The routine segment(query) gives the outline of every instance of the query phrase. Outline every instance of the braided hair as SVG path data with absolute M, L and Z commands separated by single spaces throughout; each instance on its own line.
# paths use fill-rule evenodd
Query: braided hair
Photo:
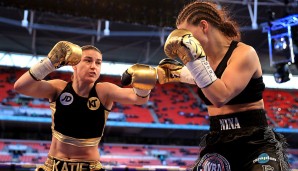
M 198 25 L 201 20 L 205 20 L 212 24 L 212 25 L 218 29 L 226 36 L 239 41 L 241 38 L 241 34 L 239 30 L 238 24 L 234 21 L 229 18 L 228 13 L 225 9 L 218 9 L 217 5 L 215 4 L 216 3 L 195 1 L 188 4 L 183 8 L 179 14 L 177 19 L 176 20 L 176 24 L 177 26 L 181 24 L 181 23 L 185 21 L 190 24 L 194 25 Z

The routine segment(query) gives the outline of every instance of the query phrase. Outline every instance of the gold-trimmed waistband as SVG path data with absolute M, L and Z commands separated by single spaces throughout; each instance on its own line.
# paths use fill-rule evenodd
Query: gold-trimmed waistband
M 101 137 L 91 138 L 85 139 L 81 139 L 68 136 L 62 134 L 57 131 L 53 130 L 52 129 L 52 134 L 55 138 L 61 142 L 72 145 L 80 147 L 95 146 L 97 146 L 99 143 L 101 139 Z
M 83 160 L 73 159 L 63 159 L 50 156 L 48 156 L 44 164 L 44 165 L 38 167 L 36 170 L 38 170 L 38 168 L 40 168 L 46 171 L 60 171 L 64 170 L 79 171 L 83 171 L 87 169 L 89 171 L 98 171 L 103 169 L 103 167 L 100 161 Z

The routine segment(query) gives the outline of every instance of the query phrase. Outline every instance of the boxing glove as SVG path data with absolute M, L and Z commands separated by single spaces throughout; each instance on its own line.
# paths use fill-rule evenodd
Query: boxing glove
M 168 83 L 171 82 L 181 82 L 191 84 L 195 84 L 195 83 L 191 74 L 187 68 L 181 63 L 180 62 L 173 59 L 167 58 L 165 58 L 160 61 L 158 66 L 156 67 L 158 78 L 159 83 L 162 84 Z
M 122 74 L 121 79 L 121 84 L 124 86 L 131 85 L 133 88 L 136 94 L 141 97 L 146 97 L 150 94 L 151 90 L 152 89 L 153 89 L 155 85 L 157 80 L 157 76 L 156 69 L 150 66 L 142 64 L 135 64 L 130 67 Z
M 170 58 L 174 59 L 178 56 L 185 65 L 190 72 L 194 79 L 199 88 L 204 88 L 212 84 L 217 78 L 214 72 L 210 66 L 208 61 L 207 61 L 205 53 L 199 41 L 195 38 L 193 36 L 191 32 L 187 30 L 183 29 L 177 29 L 172 31 L 168 37 L 165 43 L 164 50 L 165 54 Z
M 205 57 L 205 53 L 202 48 L 202 47 L 197 39 L 195 39 L 190 31 L 183 29 L 177 29 L 173 31 L 172 31 L 168 37 L 165 43 L 164 50 L 165 54 L 170 58 L 175 58 L 178 56 L 184 64 L 185 64 L 198 58 Z
M 82 54 L 82 49 L 77 45 L 70 42 L 64 41 L 60 41 L 53 47 L 47 56 L 47 57 L 43 58 L 40 62 L 32 66 L 29 71 L 30 75 L 36 80 L 41 80 L 47 75 L 56 69 L 66 65 L 70 65 L 72 66 L 77 64 L 80 62 Z

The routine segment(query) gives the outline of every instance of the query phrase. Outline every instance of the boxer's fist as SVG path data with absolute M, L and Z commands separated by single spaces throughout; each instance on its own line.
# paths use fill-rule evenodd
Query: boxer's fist
M 165 43 L 164 50 L 165 54 L 170 58 L 175 58 L 178 56 L 184 64 L 185 64 L 198 58 L 205 57 L 205 53 L 202 48 L 199 41 L 193 37 L 192 33 L 190 31 L 183 29 L 177 29 L 173 31 L 172 31 L 168 37 Z
M 142 64 L 134 64 L 125 71 L 122 75 L 121 80 L 121 84 L 124 86 L 131 85 L 134 89 L 135 93 L 139 96 L 143 97 L 147 97 L 150 93 L 150 90 L 154 88 L 155 85 L 157 80 L 157 76 L 156 69 L 150 66 Z
M 77 45 L 70 42 L 64 41 L 60 41 L 54 46 L 50 52 L 49 51 L 48 57 L 55 68 L 59 68 L 66 65 L 70 65 L 72 66 L 77 64 L 80 62 L 82 54 L 82 49 Z
M 47 75 L 56 69 L 66 65 L 75 65 L 79 63 L 81 59 L 82 54 L 82 50 L 79 46 L 67 41 L 60 41 L 55 45 L 49 53 L 48 56 L 43 59 L 38 63 L 34 65 L 30 68 L 29 72 L 33 79 L 37 80 L 41 80 Z
M 142 64 L 134 64 L 125 71 L 122 75 L 121 80 L 121 84 L 125 86 L 127 85 L 131 85 L 136 88 L 145 90 L 149 90 L 153 89 L 155 85 L 157 80 L 157 76 L 156 69 L 150 66 Z
M 158 80 L 160 84 L 164 84 L 170 82 L 180 82 L 180 76 L 182 67 L 183 69 L 183 64 L 173 59 L 167 58 L 160 61 L 158 66 L 157 67 Z

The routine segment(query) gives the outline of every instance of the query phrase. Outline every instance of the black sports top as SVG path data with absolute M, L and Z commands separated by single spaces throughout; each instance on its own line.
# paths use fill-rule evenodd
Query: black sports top
M 89 94 L 88 98 L 82 97 L 76 94 L 72 86 L 72 82 L 69 82 L 65 88 L 54 102 L 51 102 L 52 116 L 52 128 L 53 136 L 59 140 L 66 143 L 78 146 L 91 146 L 99 144 L 100 139 L 103 134 L 106 122 L 109 112 L 101 103 L 97 95 L 95 83 Z
M 262 99 L 263 98 L 262 94 L 265 88 L 265 85 L 263 81 L 263 77 L 262 76 L 260 77 L 255 79 L 253 78 L 250 80 L 248 84 L 242 92 L 229 101 L 226 105 L 241 104 L 246 103 L 255 102 Z M 228 50 L 224 57 L 218 66 L 215 71 L 216 76 L 220 79 L 224 71 L 227 66 L 227 63 L 233 51 L 237 46 L 238 42 L 236 41 L 232 41 Z M 203 100 L 206 105 L 212 105 L 212 104 L 205 96 L 200 88 L 198 88 L 198 93 L 199 97 Z

